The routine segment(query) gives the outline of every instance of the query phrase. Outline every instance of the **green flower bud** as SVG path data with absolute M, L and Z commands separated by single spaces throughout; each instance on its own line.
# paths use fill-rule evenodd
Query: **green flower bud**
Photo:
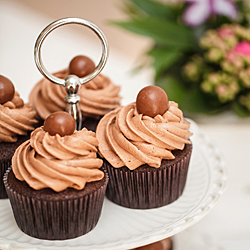
M 221 61 L 220 65 L 223 70 L 231 74 L 234 74 L 238 72 L 238 70 L 233 66 L 231 62 L 227 60 L 222 60 L 224 61 Z
M 219 62 L 222 58 L 223 54 L 221 50 L 217 48 L 211 48 L 205 55 L 205 56 L 209 61 L 214 62 Z
M 227 44 L 229 49 L 235 47 L 238 42 L 238 39 L 236 37 L 232 36 L 228 37 L 226 37 L 225 40 L 226 44 Z
M 199 78 L 199 71 L 197 66 L 194 62 L 190 62 L 186 64 L 183 69 L 185 75 L 192 81 L 197 81 Z
M 233 66 L 238 69 L 240 69 L 244 68 L 244 62 L 240 56 L 237 56 L 234 61 L 232 61 Z
M 240 91 L 240 87 L 237 81 L 237 79 L 229 75 L 222 73 L 221 76 L 221 83 L 216 86 L 215 89 L 215 93 L 218 97 L 219 101 L 223 103 L 233 100 L 239 92 Z
M 229 88 L 231 92 L 232 90 L 232 92 L 234 95 L 235 96 L 238 92 L 239 94 L 240 88 L 240 87 L 237 81 L 236 80 L 232 80 L 229 84 Z
M 224 82 L 226 84 L 231 80 L 229 75 L 224 72 L 221 72 L 220 75 L 220 81 Z
M 200 47 L 206 49 L 204 48 L 209 48 L 210 46 L 210 40 L 206 37 L 202 37 L 201 39 L 200 37 L 199 44 Z
M 208 30 L 203 37 L 200 38 L 199 43 L 200 47 L 206 49 L 206 48 L 210 48 L 214 46 L 215 43 L 214 42 L 218 37 L 217 38 L 217 34 L 215 30 Z
M 245 66 L 249 66 L 250 64 L 250 57 L 249 56 L 245 56 L 243 55 L 241 56 L 243 61 L 245 65 Z
M 201 87 L 202 91 L 206 92 L 207 93 L 212 93 L 213 91 L 213 86 L 210 82 L 206 81 L 204 81 L 201 83 Z
M 220 82 L 220 74 L 218 73 L 213 72 L 213 73 L 208 74 L 207 79 L 212 85 L 218 85 Z
M 245 40 L 250 41 L 250 29 L 244 27 L 236 24 L 235 26 L 234 24 L 234 29 L 236 33 L 239 38 Z
M 217 95 L 219 100 L 223 103 L 227 102 L 228 98 L 228 89 L 227 85 L 223 84 L 221 84 L 217 86 L 216 85 L 215 92 Z

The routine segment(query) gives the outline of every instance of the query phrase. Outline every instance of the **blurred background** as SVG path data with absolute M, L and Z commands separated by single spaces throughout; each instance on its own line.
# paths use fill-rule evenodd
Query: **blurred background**
M 31 0 L 0 0 L 0 73 L 11 79 L 23 99 L 27 101 L 31 89 L 42 77 L 35 65 L 33 53 L 35 42 L 39 34 L 48 24 L 57 19 L 65 17 L 81 17 L 94 23 L 104 32 L 109 44 L 109 57 L 102 74 L 108 75 L 114 83 L 122 86 L 121 94 L 125 103 L 135 99 L 140 89 L 146 85 L 154 84 L 154 74 L 152 68 L 145 69 L 136 74 L 133 71 L 143 57 L 144 52 L 152 45 L 152 40 L 147 37 L 143 37 L 110 24 L 111 20 L 123 20 L 127 17 L 122 10 L 122 0 L 52 0 L 35 1 Z M 244 250 L 250 249 L 250 218 L 249 214 L 250 200 L 250 160 L 249 156 L 250 144 L 250 138 L 249 119 L 238 118 L 228 113 L 213 117 L 194 118 L 198 124 L 212 139 L 220 149 L 228 167 L 228 185 L 227 190 L 218 203 L 206 217 L 190 228 L 174 236 L 174 250 L 233 250 L 237 249 Z M 101 55 L 101 45 L 96 36 L 91 31 L 73 24 L 72 27 L 62 27 L 51 33 L 46 40 L 42 48 L 42 58 L 48 71 L 53 72 L 67 67 L 70 60 L 78 54 L 85 54 L 89 56 L 97 63 Z
M 33 52 L 36 39 L 42 30 L 51 22 L 64 17 L 80 17 L 89 20 L 98 26 L 104 32 L 109 44 L 109 59 L 103 71 L 104 74 L 109 75 L 114 82 L 123 86 L 122 91 L 122 95 L 128 99 L 134 99 L 141 87 L 152 83 L 152 74 L 147 71 L 135 76 L 132 72 L 138 59 L 150 42 L 150 40 L 123 31 L 113 25 L 110 25 L 110 21 L 124 18 L 124 15 L 120 8 L 122 1 L 114 0 L 101 1 L 95 0 L 51 1 L 49 0 L 41 1 L 23 0 L 25 1 L 11 0 L 0 0 L 0 36 L 1 41 L 0 50 L 0 65 L 1 73 L 11 79 L 22 97 L 27 99 L 29 92 L 34 85 L 42 76 L 35 66 Z M 91 57 L 95 64 L 99 62 L 101 55 L 101 47 L 100 42 L 96 35 L 91 31 L 78 25 L 68 25 L 54 31 L 47 37 L 42 47 L 42 58 L 47 69 L 52 72 L 68 67 L 70 60 L 75 56 L 79 54 L 85 54 Z

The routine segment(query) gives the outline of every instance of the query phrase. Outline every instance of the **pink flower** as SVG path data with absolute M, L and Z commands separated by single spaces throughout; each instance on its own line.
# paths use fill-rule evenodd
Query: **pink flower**
M 234 32 L 232 28 L 228 27 L 221 27 L 223 28 L 219 28 L 217 31 L 218 35 L 222 38 L 226 38 L 234 35 Z
M 243 41 L 239 43 L 235 46 L 234 51 L 237 54 L 241 54 L 247 56 L 249 56 L 250 58 L 250 43 L 247 41 Z
M 212 15 L 223 15 L 228 17 L 234 19 L 237 17 L 238 11 L 237 13 L 237 8 L 235 4 L 229 0 L 182 0 L 183 2 L 187 2 L 191 4 L 185 10 L 183 18 L 185 23 L 190 26 L 197 26 L 203 23 Z
M 228 60 L 232 62 L 236 60 L 237 58 L 237 57 L 236 53 L 232 50 L 228 52 L 226 57 L 227 59 Z
M 240 42 L 231 50 L 227 53 L 226 58 L 229 61 L 235 66 L 233 67 L 239 68 L 237 69 L 244 67 L 244 63 L 240 57 L 239 56 L 239 55 L 248 57 L 249 59 L 250 57 L 250 43 L 247 41 L 244 41 Z

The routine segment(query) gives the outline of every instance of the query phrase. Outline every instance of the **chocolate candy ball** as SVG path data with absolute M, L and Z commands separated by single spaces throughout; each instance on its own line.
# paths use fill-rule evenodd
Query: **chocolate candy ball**
M 11 81 L 7 78 L 1 75 L 0 76 L 0 104 L 3 104 L 7 102 L 7 101 L 11 101 L 13 98 L 15 93 L 15 89 Z
M 138 113 L 152 117 L 154 117 L 159 114 L 162 115 L 166 112 L 169 106 L 169 100 L 167 95 L 163 89 L 157 86 L 148 86 L 140 90 L 140 91 L 137 96 L 136 103 L 136 105 Z
M 93 61 L 89 58 L 85 56 L 81 55 L 74 57 L 71 61 L 69 65 L 69 72 L 71 75 L 75 75 L 81 78 L 89 74 L 95 70 L 95 65 Z
M 48 116 L 44 122 L 44 130 L 48 132 L 51 136 L 55 136 L 53 135 L 58 134 L 62 137 L 66 135 L 70 135 L 74 133 L 76 125 L 75 122 L 74 118 L 69 114 L 67 112 L 61 111 L 57 111 L 59 112 L 55 112 Z

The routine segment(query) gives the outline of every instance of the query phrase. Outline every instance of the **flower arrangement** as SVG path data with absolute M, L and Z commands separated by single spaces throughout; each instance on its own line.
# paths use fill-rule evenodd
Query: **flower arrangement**
M 190 115 L 194 113 L 211 114 L 227 110 L 231 110 L 242 116 L 250 116 L 250 35 L 249 22 L 250 6 L 248 1 L 239 0 L 235 2 L 228 0 L 177 0 L 173 1 L 139 0 L 125 0 L 124 9 L 130 18 L 125 21 L 115 21 L 114 24 L 143 36 L 150 37 L 154 44 L 146 53 L 146 57 L 152 60 L 144 60 L 141 66 L 145 66 L 149 61 L 155 72 L 155 85 L 162 87 L 168 94 L 171 99 L 179 103 L 181 109 Z

